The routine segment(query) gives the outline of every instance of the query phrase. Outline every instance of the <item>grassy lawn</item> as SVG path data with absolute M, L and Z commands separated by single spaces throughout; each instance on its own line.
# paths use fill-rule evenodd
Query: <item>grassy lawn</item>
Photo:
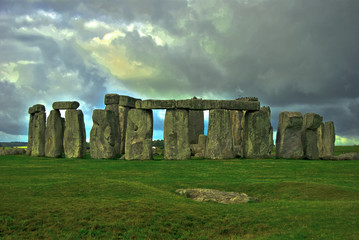
M 0 239 L 352 239 L 359 239 L 359 161 L 353 161 L 263 160 L 208 160 L 164 161 L 158 157 L 153 161 L 98 160 L 88 159 L 64 159 L 36 158 L 20 155 L 16 156 L 0 156 Z M 197 188 L 195 187 L 244 192 L 251 196 L 259 198 L 261 202 L 242 205 L 225 205 L 211 202 L 201 203 L 175 195 L 174 191 L 179 188 Z M 348 147 L 338 147 L 336 153 L 349 151 Z M 350 151 L 359 151 L 358 147 L 351 147 Z

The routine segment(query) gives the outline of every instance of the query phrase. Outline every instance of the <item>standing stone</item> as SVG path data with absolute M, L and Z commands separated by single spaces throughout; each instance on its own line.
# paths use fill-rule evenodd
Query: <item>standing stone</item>
M 322 119 L 323 119 L 320 115 L 313 113 L 306 113 L 304 116 L 303 120 L 302 135 L 302 141 L 304 154 L 304 158 L 309 159 L 319 159 L 319 153 L 318 141 L 320 137 L 320 129 L 318 130 L 320 127 L 322 123 Z
M 204 134 L 204 114 L 202 110 L 189 110 L 189 143 L 192 144 L 197 144 L 198 142 L 198 138 L 200 134 Z
M 119 114 L 119 105 L 117 104 L 109 104 L 111 105 L 106 105 L 105 110 L 109 110 L 113 112 L 114 114 L 114 124 L 115 128 L 113 129 L 114 133 L 113 132 L 114 137 L 114 141 L 116 142 L 114 147 L 117 148 L 115 152 L 119 155 L 121 151 L 120 146 L 121 148 L 121 130 Z M 95 112 L 94 113 L 95 115 Z
M 270 138 L 272 138 L 272 129 L 270 119 L 270 107 L 262 107 L 259 111 L 251 112 L 245 112 L 245 119 L 243 143 L 243 156 L 246 158 L 268 158 L 272 150 L 272 146 L 270 146 L 272 141 Z
M 83 114 L 81 110 L 67 110 L 65 114 L 65 127 L 63 143 L 64 151 L 67 158 L 86 158 L 86 135 Z
M 279 116 L 279 120 L 278 124 L 276 142 L 276 157 L 278 158 L 303 159 L 303 149 L 301 137 L 301 134 L 303 122 L 303 115 L 299 112 L 281 112 Z
M 243 128 L 243 117 L 244 115 L 242 111 L 238 110 L 231 110 L 230 112 L 231 124 L 232 128 L 233 144 L 234 154 L 235 152 L 236 157 L 240 157 L 242 156 Z
M 335 137 L 335 130 L 334 123 L 331 121 L 327 122 L 325 122 L 322 126 L 322 145 L 320 157 L 325 157 L 332 156 L 334 155 Z
M 128 111 L 129 113 L 130 108 L 125 106 L 119 106 L 119 119 L 120 137 L 120 154 L 124 154 L 125 152 L 126 132 L 127 126 Z
M 59 110 L 52 110 L 49 115 L 47 121 L 46 131 L 45 134 L 45 156 L 58 158 L 62 156 L 63 151 L 63 147 L 64 125 L 64 121 L 62 117 L 61 119 L 61 115 Z
M 205 152 L 205 158 L 212 159 L 230 159 L 235 157 L 233 150 L 233 143 L 232 130 L 229 110 L 221 109 L 215 109 L 209 111 L 209 119 L 208 134 Z
M 184 109 L 180 109 L 174 110 L 167 109 L 166 112 L 164 124 L 164 159 L 183 160 L 190 159 L 191 154 L 189 140 L 189 111 Z
M 132 109 L 128 112 L 127 125 L 126 135 L 125 154 L 125 160 L 148 160 L 152 159 L 152 145 L 153 123 L 153 117 L 152 110 L 138 109 Z
M 107 159 L 114 158 L 118 157 L 119 153 L 118 130 L 117 132 L 118 127 L 116 126 L 116 122 L 118 119 L 116 115 L 113 111 L 109 110 L 102 110 L 96 109 L 98 110 L 94 110 L 92 118 L 93 120 L 93 126 L 90 133 L 90 150 L 91 158 L 100 159 Z
M 45 156 L 45 140 L 46 120 L 46 114 L 43 110 L 42 112 L 38 112 L 34 114 L 33 122 L 32 127 L 32 135 L 31 152 L 31 156 Z
M 31 156 L 32 148 L 32 144 L 33 130 L 34 114 L 30 114 L 29 124 L 28 133 L 28 142 L 27 146 L 26 153 L 28 156 Z

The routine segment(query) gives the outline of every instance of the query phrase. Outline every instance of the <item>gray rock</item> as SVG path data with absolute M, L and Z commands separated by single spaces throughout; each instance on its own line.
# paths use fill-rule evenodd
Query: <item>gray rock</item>
M 93 126 L 90 133 L 90 150 L 91 158 L 100 159 L 110 159 L 117 158 L 119 155 L 118 127 L 115 122 L 118 122 L 118 117 L 113 111 L 109 110 L 100 110 L 98 109 L 93 111 L 93 117 L 92 115 L 93 122 Z
M 321 157 L 328 156 L 332 156 L 334 155 L 335 137 L 335 130 L 334 123 L 331 121 L 327 122 L 325 122 L 322 126 L 322 143 L 321 154 L 320 152 Z
M 175 110 L 167 109 L 166 112 L 164 124 L 164 159 L 183 160 L 190 159 L 191 154 L 189 140 L 189 110 L 179 109 Z
M 136 101 L 141 100 L 139 99 L 133 98 L 128 96 L 115 94 L 106 94 L 105 97 L 105 105 L 116 104 L 117 104 L 120 106 L 132 107 L 133 108 L 135 107 Z
M 233 144 L 234 152 L 236 156 L 237 157 L 241 157 L 242 155 L 243 131 L 244 119 L 243 120 L 244 115 L 242 111 L 238 110 L 231 110 L 230 112 L 231 124 L 232 128 Z
M 261 104 L 257 101 L 253 101 L 231 100 L 212 100 L 192 99 L 188 99 L 186 100 L 177 100 L 176 103 L 177 108 L 180 108 L 192 110 L 204 110 L 219 109 L 240 110 L 250 110 L 252 111 L 259 110 Z
M 279 120 L 278 124 L 276 142 L 276 158 L 302 159 L 304 154 L 302 145 L 301 134 L 303 122 L 303 115 L 299 112 L 281 112 L 279 116 Z
M 33 128 L 34 114 L 30 114 L 29 120 L 28 135 L 28 141 L 26 153 L 29 156 L 31 156 L 32 148 L 32 142 L 33 132 Z
M 272 146 L 270 146 L 272 135 L 272 129 L 270 119 L 270 107 L 261 107 L 260 111 L 252 112 L 245 112 L 245 118 L 243 140 L 243 156 L 246 158 L 268 158 L 272 150 Z
M 225 204 L 241 204 L 253 202 L 257 202 L 260 201 L 256 198 L 249 197 L 248 195 L 244 193 L 232 192 L 226 192 L 217 190 L 209 189 L 200 189 L 196 188 L 198 189 L 177 189 L 175 192 L 180 195 L 201 202 L 215 202 Z
M 221 109 L 214 110 L 210 110 L 209 115 L 209 120 L 207 141 L 206 145 L 205 154 L 205 158 L 212 159 L 230 159 L 235 157 L 233 150 L 233 145 L 232 130 L 230 120 L 230 115 L 229 110 Z
M 143 109 L 175 109 L 176 107 L 176 101 L 174 100 L 153 100 L 149 99 L 151 100 L 147 100 L 137 101 L 136 104 L 136 108 Z
M 136 109 L 132 109 L 128 112 L 127 125 L 126 135 L 125 154 L 125 160 L 148 160 L 152 159 L 152 145 L 153 123 L 153 117 L 152 110 Z
M 0 156 L 3 155 L 16 155 L 25 154 L 26 152 L 26 150 L 22 148 L 17 148 L 1 149 L 0 147 Z
M 204 133 L 204 114 L 202 110 L 189 110 L 189 143 L 192 144 L 197 144 L 199 136 Z
M 115 128 L 112 130 L 116 132 L 113 133 L 114 137 L 115 135 L 114 139 L 115 143 L 116 153 L 120 154 L 121 152 L 121 142 L 122 138 L 121 134 L 122 130 L 120 124 L 120 113 L 119 108 L 121 107 L 117 104 L 109 104 L 111 105 L 106 105 L 105 110 L 108 110 L 113 112 L 114 114 L 114 124 Z
M 320 129 L 319 129 L 322 123 L 322 119 L 323 119 L 320 115 L 313 113 L 306 113 L 304 116 L 303 120 L 302 133 L 302 141 L 304 156 L 305 159 L 319 159 L 320 138 Z
M 126 131 L 127 127 L 127 123 L 128 113 L 130 109 L 129 107 L 121 106 L 119 106 L 119 119 L 120 137 L 120 153 L 123 154 L 125 153 Z
M 45 135 L 45 156 L 57 158 L 62 157 L 63 149 L 64 124 L 64 120 L 61 116 L 59 110 L 52 110 L 49 115 L 47 119 L 47 123 Z
M 34 114 L 40 112 L 44 112 L 46 111 L 45 106 L 40 104 L 36 104 L 29 108 L 28 113 L 30 114 Z
M 359 153 L 354 152 L 352 153 L 345 153 L 338 156 L 333 157 L 333 155 L 331 159 L 336 160 L 359 160 Z
M 45 156 L 45 141 L 46 121 L 46 113 L 44 112 L 38 112 L 34 114 L 32 129 L 32 135 L 31 152 L 31 156 Z
M 54 102 L 52 105 L 53 109 L 55 110 L 59 110 L 64 109 L 62 110 L 71 109 L 76 109 L 80 106 L 79 102 L 75 101 L 57 101 L 59 102 Z
M 86 158 L 86 135 L 83 114 L 81 110 L 67 110 L 65 114 L 65 127 L 63 143 L 64 150 L 66 158 Z

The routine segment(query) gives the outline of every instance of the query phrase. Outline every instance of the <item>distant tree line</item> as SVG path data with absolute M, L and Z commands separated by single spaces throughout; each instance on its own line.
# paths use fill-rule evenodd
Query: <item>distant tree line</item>
M 153 142 L 152 146 L 160 148 L 163 148 L 164 146 L 164 140 L 153 140 Z
M 0 142 L 0 147 L 16 147 L 27 146 L 27 142 Z

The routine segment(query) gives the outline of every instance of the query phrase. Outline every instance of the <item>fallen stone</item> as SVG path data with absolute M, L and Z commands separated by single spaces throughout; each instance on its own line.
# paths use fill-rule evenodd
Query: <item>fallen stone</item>
M 320 146 L 321 143 L 319 142 L 321 137 L 320 134 L 320 129 L 319 129 L 322 123 L 322 119 L 323 119 L 320 115 L 313 113 L 306 113 L 304 116 L 303 120 L 302 133 L 302 141 L 304 157 L 306 159 L 319 159 L 320 155 L 319 156 L 320 152 L 319 150 Z
M 81 110 L 67 110 L 65 114 L 65 128 L 63 141 L 63 145 L 66 158 L 86 158 L 86 135 L 83 114 Z
M 217 190 L 209 189 L 200 189 L 196 188 L 198 189 L 177 189 L 175 192 L 180 195 L 200 202 L 215 202 L 225 204 L 242 204 L 254 202 L 258 202 L 260 201 L 256 198 L 250 197 L 246 194 L 244 193 L 232 192 L 226 192 Z
M 80 106 L 79 102 L 75 101 L 57 101 L 59 102 L 54 102 L 52 105 L 53 109 L 56 110 L 63 110 L 72 109 L 76 109 Z
M 273 138 L 272 133 L 273 133 L 270 120 L 270 114 L 271 112 L 269 107 L 261 107 L 260 111 L 252 112 L 246 112 L 245 117 L 244 129 L 243 138 L 243 156 L 246 158 L 266 158 L 270 157 L 270 154 L 272 150 L 271 142 L 272 142 L 271 138 Z
M 113 111 L 109 110 L 102 110 L 96 109 L 93 112 L 92 120 L 93 118 L 93 126 L 90 133 L 90 150 L 91 158 L 98 159 L 111 159 L 115 158 L 119 156 L 119 150 L 118 133 L 118 128 L 116 125 L 116 121 L 118 121 L 118 117 Z
M 212 159 L 230 159 L 235 157 L 233 150 L 233 145 L 232 130 L 230 120 L 230 115 L 229 110 L 221 109 L 218 109 L 209 111 L 209 116 L 208 133 L 205 151 L 205 158 Z
M 195 156 L 197 158 L 204 158 L 205 154 L 205 152 L 207 136 L 203 134 L 200 134 L 198 138 L 198 144 L 190 144 L 191 151 L 191 155 Z
M 173 160 L 183 160 L 190 159 L 191 154 L 189 140 L 189 110 L 179 109 L 175 110 L 167 109 L 166 112 L 164 124 L 164 159 Z
M 45 156 L 50 157 L 58 158 L 62 157 L 63 149 L 64 124 L 64 120 L 61 116 L 59 110 L 52 110 L 49 115 L 47 120 L 47 124 L 45 134 Z
M 45 112 L 46 111 L 45 106 L 40 104 L 36 104 L 29 108 L 28 112 L 29 114 L 33 114 L 41 112 Z
M 299 112 L 281 112 L 279 116 L 279 120 L 278 124 L 276 142 L 276 158 L 303 159 L 303 149 L 301 137 L 301 134 L 303 122 L 303 115 Z
M 136 108 L 141 109 L 175 109 L 176 107 L 176 101 L 174 100 L 143 100 L 141 101 L 137 101 L 136 104 Z
M 16 155 L 25 154 L 26 152 L 27 151 L 23 148 L 11 148 L 7 149 L 0 149 L 0 155 Z
M 354 153 L 348 153 L 342 154 L 338 156 L 333 157 L 332 155 L 331 158 L 331 159 L 336 160 L 359 160 L 359 153 L 358 153 L 352 152 Z
M 125 154 L 125 160 L 152 160 L 152 145 L 153 123 L 153 117 L 152 110 L 136 109 L 132 109 L 128 112 L 127 125 L 126 135 Z
M 38 112 L 34 114 L 32 129 L 32 133 L 31 152 L 31 156 L 35 156 L 39 157 L 41 156 L 45 156 L 45 141 L 46 121 L 46 113 L 44 112 Z
M 204 133 L 204 114 L 202 110 L 189 110 L 189 143 L 192 144 L 197 144 L 199 136 Z

